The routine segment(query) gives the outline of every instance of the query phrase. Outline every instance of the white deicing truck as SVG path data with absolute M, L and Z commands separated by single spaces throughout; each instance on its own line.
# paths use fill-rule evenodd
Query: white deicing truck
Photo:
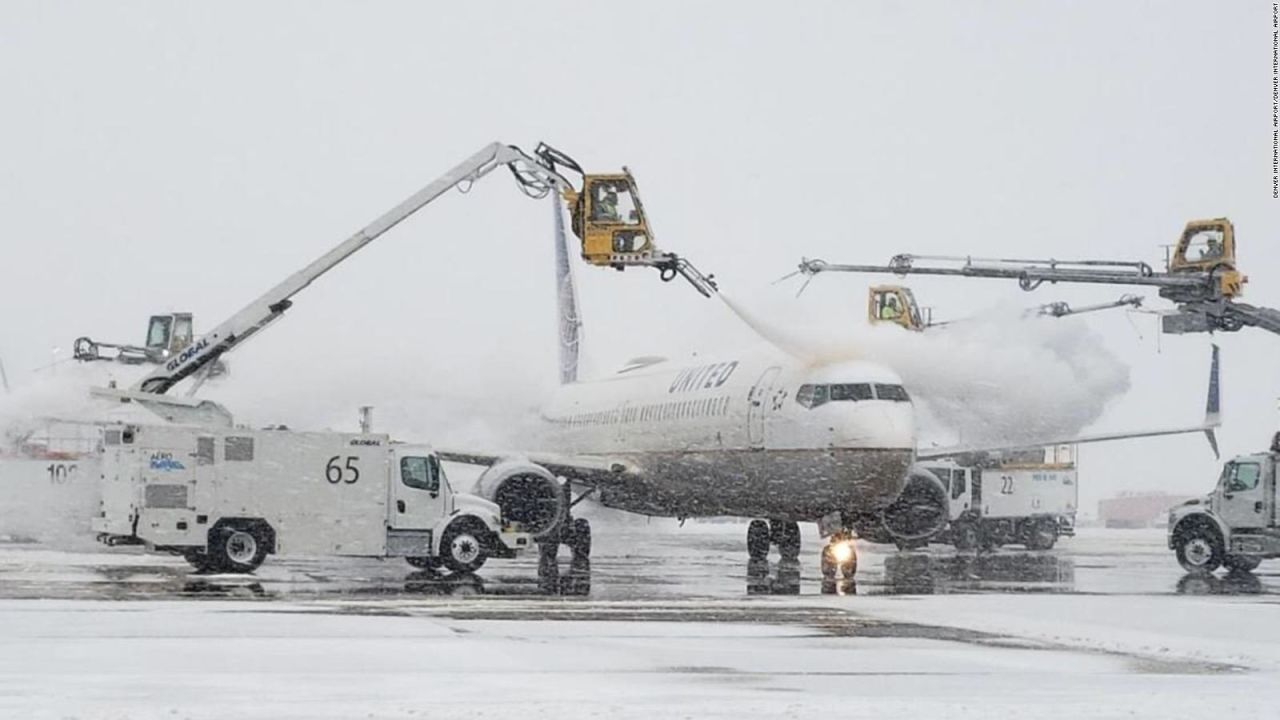
M 1078 487 L 1074 445 L 1059 445 L 1040 449 L 1004 453 L 997 459 L 986 457 L 982 461 L 959 463 L 952 459 L 924 461 L 920 464 L 939 478 L 950 497 L 950 521 L 947 528 L 933 539 L 949 543 L 962 550 L 978 548 L 993 549 L 1005 544 L 1021 544 L 1034 551 L 1051 549 L 1059 537 L 1073 535 L 1078 501 Z
M 1226 463 L 1214 490 L 1204 497 L 1191 500 L 1170 510 L 1168 521 L 1168 545 L 1187 572 L 1209 573 L 1221 566 L 1237 572 L 1253 571 L 1262 560 L 1280 557 L 1280 522 L 1277 511 L 1276 465 L 1280 458 L 1280 432 L 1272 440 L 1270 452 L 1239 456 Z
M 436 453 L 425 446 L 393 443 L 387 435 L 214 428 L 171 425 L 121 425 L 104 428 L 100 510 L 93 524 L 100 539 L 108 544 L 143 544 L 155 551 L 180 554 L 199 570 L 209 572 L 252 572 L 271 554 L 404 557 L 415 567 L 471 573 L 491 557 L 512 557 L 533 544 L 529 534 L 503 522 L 498 505 L 476 496 L 453 492 Z

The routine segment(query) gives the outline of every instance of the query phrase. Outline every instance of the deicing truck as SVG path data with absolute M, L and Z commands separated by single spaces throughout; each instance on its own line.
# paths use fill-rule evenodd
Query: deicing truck
M 404 557 L 415 566 L 463 573 L 477 570 L 489 557 L 511 557 L 533 544 L 528 534 L 502 520 L 498 505 L 478 497 L 453 491 L 436 454 L 426 446 L 395 443 L 387 435 L 214 428 L 174 425 L 122 425 L 104 428 L 100 509 L 93 528 L 106 544 L 145 544 L 149 549 L 183 555 L 198 570 L 210 572 L 252 572 L 271 554 Z

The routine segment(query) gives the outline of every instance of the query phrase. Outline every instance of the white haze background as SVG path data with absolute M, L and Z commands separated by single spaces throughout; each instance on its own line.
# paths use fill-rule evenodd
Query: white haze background
M 8 100 L 1 121 L 0 352 L 16 394 L 0 401 L 0 418 L 77 400 L 68 389 L 133 371 L 65 363 L 75 336 L 138 342 L 150 312 L 190 309 L 205 330 L 488 141 L 551 142 L 595 170 L 632 167 L 660 242 L 715 274 L 737 303 L 805 345 L 887 361 L 923 396 L 935 427 L 972 418 L 962 438 L 1084 427 L 1122 429 L 1198 422 L 1202 411 L 1210 342 L 1206 337 L 1157 338 L 1152 317 L 1113 312 L 1062 321 L 1017 319 L 1017 309 L 1053 300 L 1086 303 L 1114 298 L 1129 288 L 1049 287 L 1023 294 L 1013 283 L 920 278 L 909 283 L 939 319 L 986 314 L 989 319 L 923 338 L 865 326 L 865 287 L 885 277 L 819 276 L 798 299 L 794 282 L 771 285 L 803 256 L 880 263 L 896 252 L 1145 259 L 1157 264 L 1187 218 L 1227 215 L 1236 222 L 1250 302 L 1278 307 L 1275 199 L 1270 198 L 1270 4 L 867 3 L 603 5 L 599 4 L 227 3 L 217 5 L 17 3 L 0 6 L 0 77 Z M 556 383 L 556 334 L 549 211 L 497 172 L 467 195 L 448 195 L 303 292 L 284 320 L 231 356 L 232 376 L 207 390 L 246 423 L 352 429 L 357 405 L 375 404 L 378 429 L 436 443 L 502 443 L 517 434 Z M 615 272 L 578 266 L 590 375 L 632 356 L 746 346 L 755 338 L 727 307 L 642 271 Z M 1205 442 L 1184 437 L 1085 448 L 1082 459 L 1082 506 L 1126 488 L 1202 493 L 1217 474 Z M 1275 428 L 1277 336 L 1246 332 L 1218 337 L 1224 352 L 1224 453 L 1258 450 Z

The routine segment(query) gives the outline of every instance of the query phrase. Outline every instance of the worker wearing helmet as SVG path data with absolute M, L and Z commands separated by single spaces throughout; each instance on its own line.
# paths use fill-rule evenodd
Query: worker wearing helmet
M 1210 235 L 1206 240 L 1206 245 L 1201 254 L 1201 259 L 1212 259 L 1221 257 L 1222 253 L 1222 243 L 1217 237 Z
M 618 214 L 618 199 L 616 190 L 613 186 L 608 186 L 603 194 L 598 197 L 594 208 L 593 219 L 598 221 L 613 222 L 619 222 L 620 218 Z
M 892 321 L 897 320 L 901 312 L 898 306 L 896 297 L 890 293 L 885 299 L 881 307 L 879 316 L 881 320 L 887 320 Z

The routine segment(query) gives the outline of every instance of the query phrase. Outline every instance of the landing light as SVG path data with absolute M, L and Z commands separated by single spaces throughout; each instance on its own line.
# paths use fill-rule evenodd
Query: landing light
M 844 564 L 852 560 L 855 554 L 855 548 L 852 540 L 847 540 L 833 544 L 831 548 L 831 555 L 836 564 Z

